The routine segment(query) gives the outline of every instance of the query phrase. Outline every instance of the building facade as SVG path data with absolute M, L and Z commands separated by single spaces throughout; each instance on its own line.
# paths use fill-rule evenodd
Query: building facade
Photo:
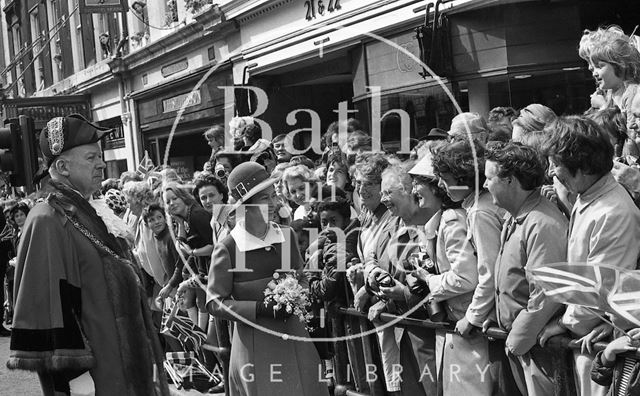
M 228 124 L 230 116 L 257 114 L 267 136 L 295 132 L 297 147 L 319 150 L 319 137 L 338 117 L 354 117 L 384 147 L 401 146 L 407 137 L 422 139 L 433 126 L 445 129 L 458 110 L 486 113 L 495 106 L 523 107 L 531 102 L 546 104 L 559 114 L 583 112 L 594 86 L 585 64 L 576 53 L 582 29 L 617 23 L 630 33 L 640 12 L 630 1 L 603 1 L 459 0 L 439 1 L 395 0 L 163 0 L 159 1 L 129 0 L 128 11 L 83 15 L 77 10 L 78 0 L 0 0 L 4 17 L 1 21 L 3 108 L 5 118 L 27 113 L 36 114 L 36 130 L 50 117 L 79 108 L 97 123 L 116 128 L 104 145 L 108 177 L 116 177 L 124 170 L 134 170 L 146 151 L 156 165 L 168 163 L 186 177 L 201 167 L 210 154 L 201 134 L 215 123 Z

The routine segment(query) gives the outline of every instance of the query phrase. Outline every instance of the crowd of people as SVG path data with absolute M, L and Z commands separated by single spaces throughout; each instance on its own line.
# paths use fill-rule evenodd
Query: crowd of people
M 615 26 L 585 32 L 578 49 L 598 84 L 584 115 L 559 115 L 537 102 L 518 110 L 508 107 L 493 108 L 487 118 L 472 112 L 455 116 L 448 131 L 433 129 L 423 141 L 412 141 L 410 153 L 373 152 L 371 139 L 356 118 L 332 123 L 323 137 L 322 155 L 293 155 L 295 143 L 286 133 L 267 141 L 257 121 L 239 116 L 230 125 L 235 147 L 225 147 L 225 127 L 217 125 L 203 133 L 212 150 L 211 158 L 192 180 L 181 180 L 172 168 L 142 173 L 126 172 L 117 180 L 96 181 L 95 172 L 83 178 L 73 166 L 89 161 L 88 171 L 105 169 L 99 154 L 90 152 L 103 133 L 96 127 L 94 135 L 74 130 L 69 117 L 48 125 L 39 142 L 49 163 L 54 194 L 46 188 L 29 218 L 29 204 L 22 202 L 8 206 L 7 225 L 1 237 L 15 270 L 15 285 L 5 282 L 8 315 L 14 310 L 10 367 L 39 371 L 44 388 L 68 393 L 70 380 L 89 369 L 97 389 L 121 390 L 123 394 L 164 394 L 144 378 L 151 363 L 137 367 L 141 360 L 157 363 L 158 347 L 152 338 L 159 330 L 164 303 L 175 296 L 190 319 L 206 332 L 208 344 L 231 348 L 227 385 L 232 395 L 329 395 L 334 377 L 347 378 L 355 390 L 368 393 L 373 385 L 368 364 L 377 362 L 387 395 L 557 395 L 560 381 L 568 382 L 578 395 L 639 394 L 638 360 L 622 353 L 636 350 L 640 336 L 637 326 L 610 312 L 595 312 L 582 306 L 551 302 L 528 275 L 528 270 L 556 262 L 602 264 L 636 271 L 640 254 L 634 235 L 640 234 L 640 91 L 640 55 L 634 41 Z M 309 324 L 293 318 L 291 310 L 265 298 L 264 292 L 284 269 L 296 273 L 312 299 Z M 564 333 L 581 343 L 564 380 L 556 377 L 558 359 L 544 347 L 550 338 Z M 131 310 L 138 296 L 121 286 L 112 261 L 126 261 L 142 280 L 141 305 Z M 340 307 L 351 307 L 366 314 L 379 354 L 374 359 L 363 351 L 360 320 L 340 313 Z M 453 324 L 455 332 L 412 326 L 389 326 L 380 317 L 384 313 Z M 85 255 L 104 264 L 103 286 L 86 281 L 86 274 L 103 269 L 85 264 Z M 493 326 L 509 333 L 505 341 L 490 340 L 482 333 Z M 116 320 L 87 318 L 103 309 L 113 312 Z M 122 324 L 122 317 L 139 325 L 143 335 Z M 61 149 L 55 146 L 56 127 L 65 134 Z M 600 340 L 610 344 L 597 354 L 592 346 Z M 296 337 L 323 339 L 313 343 L 291 340 Z M 36 308 L 48 297 L 57 302 Z M 82 294 L 82 311 L 73 303 Z M 329 343 L 327 338 L 354 336 Z M 69 159 L 82 149 L 81 159 Z M 45 332 L 48 342 L 36 341 Z

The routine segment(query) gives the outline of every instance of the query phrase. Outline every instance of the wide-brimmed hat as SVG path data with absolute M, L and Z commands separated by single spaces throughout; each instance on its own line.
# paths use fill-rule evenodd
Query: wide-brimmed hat
M 253 162 L 244 162 L 233 169 L 229 175 L 227 181 L 230 195 L 235 200 L 237 205 L 240 205 L 256 194 L 272 185 L 276 182 L 276 178 L 270 178 L 264 167 L 257 163 Z
M 440 128 L 432 128 L 426 137 L 425 140 L 445 140 L 449 137 L 448 132 Z
M 53 160 L 63 152 L 79 146 L 98 142 L 114 129 L 100 127 L 90 122 L 80 114 L 73 114 L 65 117 L 55 117 L 49 121 L 40 133 L 39 142 L 40 148 L 46 161 L 48 166 Z

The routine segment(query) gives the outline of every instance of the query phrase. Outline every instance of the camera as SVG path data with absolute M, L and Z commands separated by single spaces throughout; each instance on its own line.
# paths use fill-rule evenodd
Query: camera
M 224 167 L 221 163 L 217 163 L 215 166 L 214 170 L 214 174 L 217 178 L 222 179 L 228 176 L 225 168 Z
M 429 298 L 427 302 L 423 305 L 429 317 L 432 322 L 444 322 L 447 316 L 447 313 L 443 303 L 434 301 L 433 299 Z
M 390 274 L 385 272 L 380 274 L 376 277 L 376 281 L 379 286 L 386 287 L 390 287 L 394 285 L 394 282 L 390 275 Z
M 439 274 L 437 267 L 434 262 L 430 259 L 426 253 L 422 252 L 414 252 L 409 256 L 407 260 L 409 265 L 405 264 L 405 270 L 412 271 L 421 268 L 425 270 L 429 273 L 434 275 Z

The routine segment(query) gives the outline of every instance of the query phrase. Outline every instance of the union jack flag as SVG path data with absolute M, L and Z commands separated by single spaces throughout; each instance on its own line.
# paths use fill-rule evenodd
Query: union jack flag
M 549 300 L 560 303 L 577 305 L 596 310 L 603 311 L 632 323 L 640 327 L 640 270 L 628 270 L 609 265 L 580 263 L 563 263 L 550 264 L 527 270 L 530 279 L 536 287 L 541 289 Z
M 147 175 L 150 171 L 154 170 L 155 167 L 153 161 L 150 159 L 147 151 L 145 151 L 145 154 L 138 165 L 136 170 L 138 174 L 142 175 L 143 177 Z

